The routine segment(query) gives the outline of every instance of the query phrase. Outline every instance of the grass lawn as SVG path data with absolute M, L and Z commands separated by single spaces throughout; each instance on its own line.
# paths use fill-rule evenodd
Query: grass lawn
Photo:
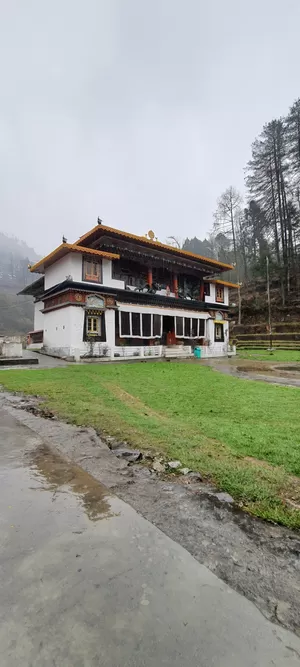
M 238 358 L 264 361 L 285 362 L 300 362 L 300 351 L 294 350 L 274 350 L 271 352 L 265 349 L 238 349 Z
M 24 370 L 0 371 L 0 382 L 7 389 L 45 397 L 48 405 L 58 416 L 78 425 L 91 425 L 100 431 L 110 433 L 141 448 L 152 448 L 173 459 L 180 459 L 184 465 L 200 472 L 229 493 L 248 511 L 256 515 L 296 528 L 300 528 L 300 390 L 239 379 L 218 373 L 205 366 L 180 363 L 137 363 L 139 364 L 86 365 L 44 370 Z

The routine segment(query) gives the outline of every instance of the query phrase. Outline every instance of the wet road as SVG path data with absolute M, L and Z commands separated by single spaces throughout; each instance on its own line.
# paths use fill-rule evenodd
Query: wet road
M 184 667 L 291 667 L 300 664 L 300 639 L 267 621 L 251 603 L 234 592 L 179 546 L 141 517 L 130 507 L 113 496 L 87 473 L 55 454 L 29 429 L 4 410 L 0 410 L 0 563 L 1 583 L 0 638 L 0 667 Z
M 18 370 L 22 369 L 26 370 L 30 369 L 32 370 L 54 368 L 59 367 L 63 367 L 67 366 L 71 364 L 74 365 L 74 362 L 68 362 L 62 359 L 57 358 L 36 352 L 30 350 L 24 349 L 22 355 L 24 359 L 38 359 L 39 364 L 13 365 L 1 366 L 0 371 L 9 369 L 12 370 Z

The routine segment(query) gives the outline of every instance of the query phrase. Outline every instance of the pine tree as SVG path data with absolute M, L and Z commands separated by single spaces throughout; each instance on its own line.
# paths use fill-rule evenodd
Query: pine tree
M 292 230 L 290 210 L 288 195 L 288 169 L 286 135 L 283 120 L 279 119 L 266 124 L 263 128 L 261 135 L 252 145 L 252 158 L 247 166 L 247 176 L 246 181 L 251 198 L 252 196 L 264 212 L 266 221 L 273 236 L 275 251 L 278 267 L 281 273 L 282 299 L 284 304 L 286 293 L 289 289 L 289 276 L 291 261 L 291 245 L 290 241 Z

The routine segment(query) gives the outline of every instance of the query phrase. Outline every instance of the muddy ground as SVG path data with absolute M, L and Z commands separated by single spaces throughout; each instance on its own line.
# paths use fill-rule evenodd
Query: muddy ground
M 270 361 L 263 361 L 247 359 L 239 359 L 237 356 L 230 359 L 224 358 L 214 358 L 203 361 L 203 365 L 207 365 L 220 372 L 236 377 L 250 380 L 263 381 L 269 383 L 293 387 L 300 387 L 300 363 L 296 362 L 287 363 Z
M 104 439 L 99 437 L 93 429 L 75 427 L 57 420 L 39 416 L 44 410 L 35 398 L 24 398 L 4 393 L 0 395 L 0 404 L 41 437 L 46 444 L 83 468 L 170 537 L 188 550 L 192 555 L 236 590 L 252 600 L 266 617 L 300 634 L 300 533 L 253 518 L 229 503 L 219 499 L 214 490 L 194 478 L 168 475 L 161 477 L 142 464 L 128 465 L 127 461 L 117 458 Z

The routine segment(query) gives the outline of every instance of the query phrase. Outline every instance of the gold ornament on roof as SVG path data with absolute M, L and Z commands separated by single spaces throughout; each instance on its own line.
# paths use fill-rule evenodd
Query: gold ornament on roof
M 149 230 L 148 233 L 148 238 L 153 241 L 155 238 L 155 232 L 154 234 L 153 230 Z

